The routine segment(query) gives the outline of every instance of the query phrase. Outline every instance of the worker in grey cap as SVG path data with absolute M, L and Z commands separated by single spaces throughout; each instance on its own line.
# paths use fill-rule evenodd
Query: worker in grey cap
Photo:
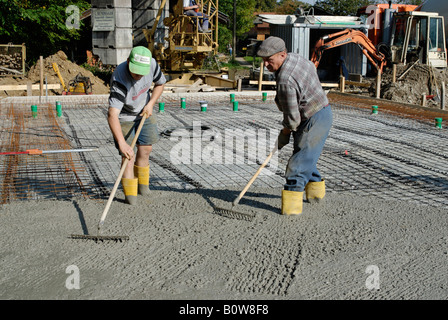
M 319 80 L 315 66 L 312 62 L 295 53 L 288 53 L 284 41 L 280 38 L 271 36 L 262 42 L 256 54 L 263 58 L 264 66 L 270 71 L 275 73 L 276 79 L 276 94 L 275 101 L 279 110 L 283 112 L 283 126 L 278 137 L 278 146 L 279 150 L 289 143 L 292 135 L 293 139 L 293 153 L 288 162 L 285 174 L 286 182 L 282 191 L 282 198 L 281 213 L 287 215 L 294 215 L 302 213 L 304 191 L 308 202 L 317 202 L 325 197 L 325 181 L 317 169 L 317 163 L 332 125 L 332 111 L 328 100 Z

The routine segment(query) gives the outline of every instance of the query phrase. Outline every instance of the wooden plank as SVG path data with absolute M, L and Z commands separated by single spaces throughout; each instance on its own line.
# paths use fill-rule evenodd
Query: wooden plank
M 22 75 L 22 73 L 21 72 L 17 70 L 11 69 L 4 67 L 0 66 L 0 69 L 3 70 L 7 71 L 8 72 L 17 74 Z
M 321 83 L 322 87 L 326 87 L 337 88 L 339 87 L 339 84 L 337 83 Z
M 206 84 L 200 86 L 200 91 L 205 92 L 212 92 L 216 91 L 215 88 Z
M 198 79 L 188 88 L 188 92 L 198 92 L 200 89 L 200 85 L 204 84 L 203 83 L 203 80 L 199 78 L 200 79 Z
M 393 65 L 392 78 L 392 83 L 396 83 L 397 68 L 397 64 L 394 63 Z
M 361 87 L 365 87 L 367 88 L 371 86 L 371 84 L 367 82 L 362 82 L 348 81 L 349 80 L 345 81 L 345 85 L 352 85 Z
M 322 87 L 333 87 L 338 88 L 339 86 L 339 84 L 337 83 L 321 83 Z M 276 85 L 276 81 L 262 81 L 262 84 L 265 85 Z M 254 84 L 258 85 L 259 83 L 259 81 L 257 80 L 249 80 L 249 84 Z M 371 84 L 367 85 L 370 86 L 370 85 Z
M 339 78 L 339 89 L 341 93 L 344 93 L 345 91 L 345 77 L 341 74 Z
M 276 85 L 276 81 L 262 81 L 262 85 Z M 258 86 L 259 82 L 258 80 L 257 80 L 249 80 L 249 84 L 257 84 Z
M 441 109 L 444 110 L 446 109 L 446 100 L 445 96 L 446 90 L 445 81 L 442 81 L 441 88 Z
M 44 71 L 43 68 L 43 56 L 40 56 L 40 96 L 43 96 L 43 83 L 44 85 L 43 78 Z
M 236 81 L 228 79 L 225 79 L 221 77 L 210 75 L 206 75 L 205 78 L 205 82 L 206 84 L 214 87 L 229 88 L 235 88 L 236 86 Z
M 259 78 L 258 83 L 258 91 L 261 91 L 262 89 L 263 79 L 264 65 L 264 61 L 261 61 L 260 66 Z
M 378 99 L 380 98 L 381 86 L 381 74 L 378 70 L 376 80 L 376 98 Z
M 28 88 L 29 87 L 25 84 L 26 85 L 0 85 L 0 90 L 5 91 L 10 91 L 27 90 Z M 61 86 L 61 84 L 48 84 L 48 89 L 62 89 Z M 31 87 L 32 90 L 36 90 L 40 89 L 40 84 L 33 84 Z

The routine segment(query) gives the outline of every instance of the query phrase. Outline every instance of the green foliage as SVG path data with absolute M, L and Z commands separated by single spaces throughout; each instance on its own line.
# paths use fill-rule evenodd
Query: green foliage
M 301 1 L 295 0 L 280 0 L 274 11 L 279 14 L 293 14 L 296 12 L 297 8 L 302 7 L 303 9 L 307 9 L 311 6 L 309 3 L 305 3 Z
M 233 38 L 233 34 L 232 30 L 227 27 L 220 24 L 219 26 L 218 24 L 218 37 L 219 51 L 224 53 L 228 52 L 226 47 L 228 43 L 232 44 Z
M 84 63 L 80 66 L 87 70 L 91 72 L 94 76 L 99 78 L 103 80 L 106 83 L 110 83 L 110 80 L 113 72 L 113 68 L 110 66 L 105 67 L 105 66 L 100 65 L 96 64 L 97 65 L 92 66 L 87 63 Z
M 80 38 L 80 30 L 71 28 L 67 28 L 66 23 L 68 16 L 65 9 L 70 5 L 74 5 L 78 7 L 80 13 L 90 7 L 89 1 L 81 0 L 0 0 L 0 40 L 1 43 L 9 43 L 20 44 L 25 43 L 27 50 L 27 60 L 30 62 L 35 62 L 39 56 L 47 56 L 53 54 L 59 50 L 68 48 L 71 42 Z M 80 24 L 82 27 L 82 20 Z
M 404 4 L 415 5 L 419 5 L 423 3 L 425 1 L 421 0 L 397 0 L 393 3 Z
M 275 0 L 255 0 L 255 5 L 256 11 L 261 12 L 269 12 L 274 11 L 277 5 L 277 1 Z
M 255 5 L 257 0 L 220 0 L 219 3 L 219 11 L 220 11 L 228 15 L 230 19 L 230 23 L 229 26 L 221 25 L 220 23 L 218 33 L 219 37 L 218 42 L 220 46 L 218 51 L 225 52 L 226 50 L 226 46 L 228 43 L 232 44 L 233 40 L 234 8 L 236 8 L 236 38 L 240 40 L 244 38 L 247 32 L 251 30 L 254 26 L 253 22 L 255 18 L 254 13 L 256 10 Z
M 219 71 L 221 67 L 221 64 L 217 56 L 212 53 L 210 53 L 205 59 L 203 62 L 202 68 L 200 69 L 205 70 L 217 70 Z
M 245 55 L 244 60 L 248 62 L 256 65 L 260 65 L 260 64 L 262 60 L 262 58 L 257 56 L 256 57 L 250 56 L 246 56 Z
M 356 15 L 357 10 L 362 7 L 379 3 L 388 3 L 388 0 L 317 0 L 315 5 L 320 7 L 329 12 L 331 12 L 336 15 Z M 395 0 L 391 3 L 403 4 L 420 5 L 424 0 Z
M 348 15 L 355 16 L 358 9 L 362 7 L 377 3 L 377 0 L 317 0 L 315 5 L 320 7 L 327 11 L 336 15 L 342 15 L 340 16 Z M 385 0 L 384 3 L 388 3 Z
M 237 2 L 241 2 L 241 4 L 237 4 L 237 8 L 236 31 L 236 36 L 241 39 L 247 32 L 251 30 L 254 26 L 253 21 L 254 23 L 255 0 L 240 0 Z
M 243 69 L 248 69 L 248 67 L 246 66 L 242 66 L 237 60 L 231 59 L 228 62 L 224 63 L 221 64 L 221 67 L 227 67 L 229 69 L 238 69 L 236 70 Z

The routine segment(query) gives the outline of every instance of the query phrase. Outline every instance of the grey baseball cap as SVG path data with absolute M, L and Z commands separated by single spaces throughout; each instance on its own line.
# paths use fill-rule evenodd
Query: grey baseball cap
M 279 52 L 284 51 L 286 50 L 286 46 L 285 43 L 282 38 L 271 36 L 262 42 L 257 52 L 257 55 L 261 57 L 269 57 Z

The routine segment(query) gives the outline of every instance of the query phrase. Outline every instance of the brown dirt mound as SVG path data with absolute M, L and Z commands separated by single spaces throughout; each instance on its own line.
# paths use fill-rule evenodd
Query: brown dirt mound
M 442 97 L 442 83 L 448 84 L 448 71 L 444 69 L 431 68 L 431 66 L 417 64 L 413 66 L 409 64 L 405 66 L 397 66 L 397 81 L 392 84 L 392 68 L 385 70 L 382 79 L 381 97 L 385 99 L 400 102 L 421 105 L 422 101 L 422 95 L 425 94 L 429 96 L 427 100 L 427 106 L 438 108 L 440 107 L 440 101 L 436 98 L 431 98 L 431 96 Z
M 47 84 L 59 84 L 61 83 L 52 65 L 53 63 L 57 64 L 61 75 L 64 81 L 66 86 L 68 86 L 70 81 L 74 79 L 79 74 L 85 77 L 89 77 L 92 85 L 92 94 L 109 94 L 109 84 L 97 77 L 91 72 L 67 59 L 67 55 L 62 51 L 58 51 L 58 52 L 44 59 L 43 58 L 44 74 L 44 96 L 45 94 L 45 76 L 47 79 Z M 39 84 L 40 80 L 40 75 L 39 62 L 30 68 L 25 78 L 17 77 L 4 77 L 0 78 L 0 85 L 15 85 L 26 84 L 30 82 L 33 84 Z M 0 91 L 0 96 L 26 96 L 27 94 L 26 90 L 15 90 L 5 91 Z M 58 90 L 48 90 L 48 95 L 62 95 L 63 89 Z M 41 91 L 37 90 L 33 90 L 33 95 L 39 95 Z

